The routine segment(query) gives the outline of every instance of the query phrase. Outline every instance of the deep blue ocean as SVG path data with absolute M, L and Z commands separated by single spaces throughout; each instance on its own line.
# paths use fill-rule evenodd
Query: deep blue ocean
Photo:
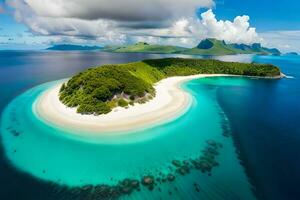
M 300 182 L 300 129 L 298 124 L 300 120 L 300 79 L 300 56 L 267 56 L 245 55 L 233 55 L 235 56 L 205 57 L 229 61 L 269 63 L 277 65 L 289 78 L 278 80 L 250 79 L 240 78 L 235 79 L 227 78 L 215 78 L 190 82 L 185 86 L 193 92 L 200 92 L 194 97 L 201 98 L 206 95 L 203 90 L 210 90 L 217 96 L 213 100 L 224 112 L 228 119 L 235 149 L 240 163 L 252 186 L 253 194 L 259 199 L 285 199 L 292 200 L 300 199 L 300 192 L 299 188 Z M 151 58 L 157 58 L 174 56 L 178 57 L 182 55 L 126 54 L 121 54 L 98 52 L 59 52 L 37 51 L 0 51 L 0 109 L 1 113 L 13 99 L 29 89 L 40 84 L 69 77 L 89 67 L 97 66 L 110 63 L 122 63 Z M 7 158 L 1 141 L 0 160 L 0 199 L 24 200 L 57 199 L 58 188 L 49 183 L 18 170 Z M 184 192 L 191 193 L 188 186 L 177 185 L 181 193 L 175 199 L 221 199 L 227 195 L 226 199 L 246 199 L 249 195 L 245 193 L 245 198 L 238 195 L 238 191 L 247 190 L 237 182 L 236 185 L 225 186 L 233 193 L 226 192 L 225 187 L 221 185 L 213 186 L 221 190 L 211 190 L 210 194 L 204 186 L 205 195 L 184 195 Z M 224 182 L 233 183 L 229 177 L 240 177 L 244 175 L 235 164 L 227 163 L 227 168 L 223 166 L 222 171 L 229 170 L 231 174 L 224 174 Z M 221 170 L 217 170 L 214 181 L 221 180 L 222 176 Z M 69 195 L 62 192 L 59 199 L 72 199 Z M 148 194 L 147 199 L 159 198 L 158 196 Z M 209 115 L 202 115 L 199 119 L 207 117 L 217 118 Z M 211 193 L 217 192 L 223 193 L 214 197 Z M 138 195 L 133 195 L 134 199 L 144 199 Z M 221 158 L 225 165 L 230 159 Z M 179 183 L 186 184 L 187 180 L 178 180 Z M 239 169 L 230 171 L 230 167 Z M 207 108 L 206 114 L 212 110 Z M 212 100 L 208 96 L 206 100 Z M 211 105 L 208 101 L 207 107 Z

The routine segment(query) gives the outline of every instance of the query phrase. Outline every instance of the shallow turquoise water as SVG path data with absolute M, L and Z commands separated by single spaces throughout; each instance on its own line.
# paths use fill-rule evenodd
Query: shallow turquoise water
M 56 82 L 47 83 L 36 87 L 21 95 L 11 102 L 5 110 L 2 119 L 3 144 L 8 158 L 17 168 L 35 177 L 48 181 L 71 186 L 82 186 L 88 184 L 115 184 L 120 180 L 130 177 L 139 179 L 146 174 L 168 173 L 171 161 L 175 159 L 181 160 L 197 157 L 205 146 L 207 140 L 213 140 L 222 143 L 223 147 L 217 159 L 221 166 L 214 169 L 211 177 L 196 170 L 186 176 L 177 178 L 175 182 L 161 185 L 162 192 L 143 190 L 123 198 L 138 199 L 157 199 L 165 195 L 170 196 L 169 191 L 172 191 L 173 199 L 180 199 L 184 198 L 195 199 L 201 197 L 209 199 L 254 199 L 251 189 L 243 168 L 240 164 L 231 138 L 224 137 L 222 127 L 226 121 L 226 117 L 216 101 L 216 88 L 214 84 L 247 86 L 248 79 L 240 78 L 219 77 L 195 80 L 185 83 L 182 87 L 190 92 L 193 97 L 193 104 L 187 112 L 178 118 L 170 122 L 142 130 L 137 131 L 127 135 L 109 136 L 90 136 L 81 138 L 69 132 L 50 125 L 39 119 L 33 111 L 33 105 L 38 96 L 49 87 L 53 86 Z M 196 182 L 200 184 L 203 192 L 197 193 L 192 186 Z M 173 191 L 175 186 L 177 190 Z

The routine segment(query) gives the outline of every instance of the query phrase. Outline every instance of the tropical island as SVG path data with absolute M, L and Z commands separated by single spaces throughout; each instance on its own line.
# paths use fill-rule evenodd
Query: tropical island
M 150 44 L 145 42 L 141 42 L 134 44 L 130 45 L 118 46 L 108 46 L 104 47 L 103 51 L 118 53 L 148 53 L 171 54 L 176 54 L 197 55 L 224 55 L 247 54 L 272 55 L 279 55 L 282 53 L 278 49 L 274 48 L 268 48 L 264 47 L 259 43 L 255 43 L 251 45 L 245 44 L 234 44 L 226 43 L 225 41 L 219 40 L 213 38 L 209 38 L 201 41 L 196 47 L 190 48 L 178 47 L 180 46 L 162 45 Z
M 214 76 L 247 76 L 269 78 L 280 78 L 282 75 L 279 68 L 274 65 L 265 64 L 226 62 L 213 60 L 175 58 L 166 58 L 162 59 L 145 60 L 126 64 L 117 64 L 105 65 L 88 69 L 74 76 L 67 81 L 61 82 L 50 89 L 38 98 L 36 105 L 36 113 L 42 118 L 59 126 L 81 129 L 85 131 L 95 132 L 104 131 L 108 132 L 115 131 L 123 131 L 138 127 L 142 127 L 146 125 L 155 124 L 177 117 L 188 109 L 192 101 L 190 94 L 180 88 L 182 83 L 193 79 Z
M 280 75 L 280 69 L 272 65 L 262 64 L 254 64 L 225 62 L 214 60 L 191 59 L 173 58 L 166 58 L 168 59 L 147 60 L 132 63 L 116 65 L 105 65 L 101 67 L 91 68 L 73 77 L 66 83 L 64 83 L 60 89 L 60 99 L 67 107 L 76 107 L 78 113 L 85 114 L 92 114 L 97 115 L 109 113 L 114 108 L 118 106 L 125 107 L 139 103 L 144 103 L 152 99 L 155 95 L 154 84 L 165 78 L 176 76 L 185 76 L 201 74 L 225 74 L 251 76 L 268 77 L 275 77 Z

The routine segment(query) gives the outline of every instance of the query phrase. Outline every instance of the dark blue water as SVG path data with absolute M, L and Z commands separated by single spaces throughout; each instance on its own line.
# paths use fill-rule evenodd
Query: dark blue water
M 300 98 L 300 80 L 296 77 L 300 77 L 300 57 L 295 56 L 285 57 L 261 56 L 249 56 L 223 56 L 216 59 L 249 62 L 273 63 L 281 67 L 283 72 L 296 78 L 293 79 L 271 80 L 254 80 L 245 86 L 218 86 L 218 101 L 226 113 L 230 121 L 234 139 L 250 179 L 256 189 L 256 194 L 262 199 L 299 199 L 300 195 L 297 188 L 300 184 L 300 163 L 299 159 L 300 147 L 300 130 L 298 124 L 300 117 L 300 107 L 298 102 Z M 36 85 L 50 81 L 68 77 L 88 67 L 109 63 L 121 63 L 150 58 L 166 57 L 171 55 L 120 54 L 93 52 L 30 52 L 0 51 L 0 112 L 15 96 Z M 59 189 L 53 187 L 47 183 L 33 178 L 26 174 L 19 172 L 8 163 L 1 147 L 0 158 L 0 199 L 57 199 L 62 196 Z
M 300 96 L 300 57 L 259 57 L 254 57 L 254 62 L 271 63 L 280 66 L 285 73 L 296 78 L 270 81 L 268 80 L 258 80 L 252 81 L 250 86 L 246 87 L 221 87 L 219 91 L 219 101 L 227 114 L 231 123 L 236 143 L 244 161 L 249 174 L 258 190 L 258 194 L 261 199 L 290 199 L 300 199 L 300 191 L 299 187 L 300 183 L 300 128 L 299 124 L 300 120 L 300 106 L 299 102 Z

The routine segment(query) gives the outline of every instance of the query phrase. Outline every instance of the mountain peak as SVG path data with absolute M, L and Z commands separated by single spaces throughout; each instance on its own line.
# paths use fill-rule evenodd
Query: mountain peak
M 252 46 L 253 49 L 261 49 L 262 47 L 263 46 L 259 43 L 253 43 Z
M 203 40 L 198 44 L 197 48 L 200 49 L 209 49 L 213 47 L 213 46 L 217 44 L 222 45 L 226 45 L 226 44 L 224 40 L 220 40 L 213 38 L 208 38 Z
M 266 54 L 279 55 L 281 54 L 279 50 L 277 49 L 266 48 L 264 47 L 259 43 L 254 43 L 251 45 L 240 43 L 242 44 L 232 43 L 227 43 L 223 40 L 219 40 L 214 38 L 206 38 L 208 39 L 203 39 L 196 47 L 191 50 L 187 50 L 185 53 L 197 54 L 210 55 L 218 55 L 239 54 Z

